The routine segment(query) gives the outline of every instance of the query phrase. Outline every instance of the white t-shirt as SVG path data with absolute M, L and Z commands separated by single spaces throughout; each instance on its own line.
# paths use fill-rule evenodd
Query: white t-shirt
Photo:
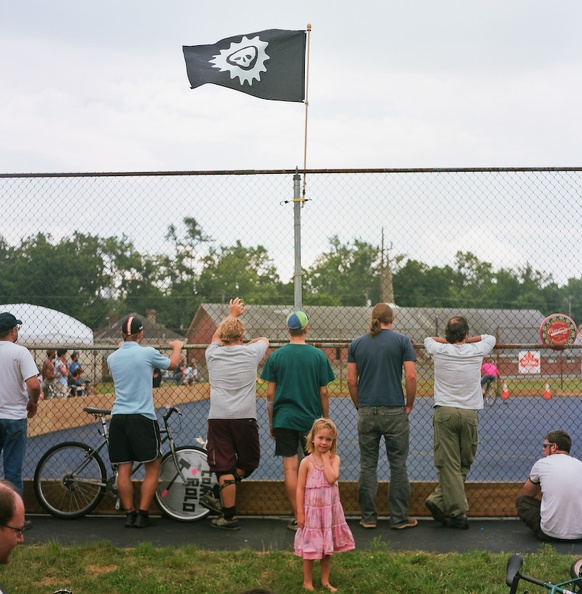
M 209 419 L 237 419 L 256 418 L 256 389 L 257 369 L 258 365 L 266 353 L 267 346 L 263 339 L 251 344 L 227 346 L 215 341 L 207 349 L 205 355 L 208 368 L 210 387 L 210 404 Z
M 532 468 L 529 478 L 532 483 L 540 484 L 542 492 L 541 511 L 541 530 L 550 537 L 565 539 L 577 539 L 582 538 L 582 461 L 565 454 L 553 454 L 537 461 Z
M 9 341 L 1 340 L 0 345 L 0 418 L 4 419 L 19 420 L 27 417 L 26 407 L 29 399 L 28 392 L 25 382 L 29 378 L 37 376 L 39 372 L 32 356 L 26 348 Z
M 488 355 L 495 346 L 496 340 L 493 335 L 481 335 L 481 342 L 457 344 L 440 343 L 429 337 L 425 339 L 424 343 L 426 350 L 432 357 L 434 361 L 434 393 L 435 405 L 474 410 L 483 408 L 482 388 L 480 384 L 481 376 L 480 371 L 484 356 Z

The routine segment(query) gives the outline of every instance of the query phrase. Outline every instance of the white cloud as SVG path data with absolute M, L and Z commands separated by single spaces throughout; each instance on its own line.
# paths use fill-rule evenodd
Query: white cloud
M 313 20 L 308 137 L 308 167 L 575 165 L 581 150 L 578 111 L 582 54 L 575 25 L 582 10 L 577 2 L 559 0 L 550 6 L 540 1 L 476 1 L 468 12 L 464 2 L 449 0 L 438 5 L 424 0 L 404 6 L 338 2 L 332 12 L 324 1 L 319 6 L 302 0 L 289 9 L 258 0 L 251 11 L 229 1 L 219 10 L 197 7 L 179 0 L 161 10 L 157 3 L 129 1 L 121 6 L 110 1 L 96 8 L 56 1 L 49 10 L 40 1 L 4 5 L 0 51 L 11 58 L 0 65 L 0 134 L 12 141 L 0 149 L 4 171 L 78 170 L 276 168 L 302 165 L 304 112 L 302 105 L 262 101 L 215 86 L 189 91 L 180 45 L 211 42 L 230 35 L 271 27 L 299 28 Z

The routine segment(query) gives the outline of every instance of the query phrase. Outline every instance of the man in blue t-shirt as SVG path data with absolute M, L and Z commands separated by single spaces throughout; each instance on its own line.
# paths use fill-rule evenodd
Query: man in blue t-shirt
M 260 377 L 268 382 L 267 401 L 271 437 L 276 440 L 275 455 L 283 458 L 285 490 L 293 511 L 294 517 L 288 525 L 290 530 L 297 530 L 297 507 L 296 496 L 299 461 L 298 452 L 299 448 L 305 449 L 306 436 L 316 419 L 329 416 L 329 398 L 327 386 L 335 377 L 327 358 L 321 350 L 305 343 L 309 322 L 306 314 L 301 311 L 295 311 L 288 315 L 286 323 L 290 336 L 290 343 L 278 349 L 269 356 Z
M 125 526 L 143 528 L 153 525 L 148 513 L 159 480 L 160 454 L 160 440 L 159 427 L 156 417 L 153 398 L 153 368 L 174 370 L 179 362 L 183 341 L 175 340 L 168 343 L 173 350 L 169 359 L 151 347 L 143 347 L 139 344 L 143 338 L 143 324 L 137 317 L 131 316 L 123 321 L 121 333 L 124 342 L 122 346 L 108 357 L 107 363 L 115 385 L 116 397 L 111 414 L 109 451 L 111 464 L 118 464 L 118 486 L 120 499 L 127 516 Z M 144 462 L 145 475 L 141 487 L 139 511 L 135 511 L 133 504 L 133 486 L 131 476 L 133 462 Z
M 409 416 L 414 404 L 417 383 L 415 366 L 416 356 L 410 338 L 392 330 L 393 320 L 393 310 L 386 303 L 379 303 L 372 310 L 370 331 L 353 340 L 348 350 L 348 390 L 358 413 L 358 429 L 360 456 L 359 500 L 362 516 L 360 523 L 364 528 L 376 529 L 377 519 L 376 499 L 378 482 L 377 474 L 380 440 L 384 439 L 390 470 L 389 506 L 391 527 L 395 529 L 411 528 L 417 525 L 417 521 L 408 517 L 408 507 L 410 496 L 410 487 L 407 470 L 407 460 L 409 448 Z M 406 398 L 402 388 L 402 377 L 403 367 L 405 375 Z

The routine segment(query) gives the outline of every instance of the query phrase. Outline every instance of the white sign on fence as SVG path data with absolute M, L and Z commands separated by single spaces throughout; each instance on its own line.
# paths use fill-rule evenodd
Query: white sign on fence
M 518 372 L 522 374 L 541 374 L 541 355 L 539 351 L 522 351 L 519 353 L 518 368 Z

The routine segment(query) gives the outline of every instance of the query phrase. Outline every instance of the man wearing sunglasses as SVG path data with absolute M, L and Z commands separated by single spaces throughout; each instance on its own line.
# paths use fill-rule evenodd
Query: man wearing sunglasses
M 535 463 L 523 488 L 523 495 L 516 498 L 516 506 L 519 517 L 542 540 L 558 539 L 563 540 L 573 540 L 582 539 L 582 500 L 580 496 L 582 489 L 582 461 L 570 456 L 572 440 L 565 430 L 554 430 L 547 434 L 542 442 L 543 457 Z

